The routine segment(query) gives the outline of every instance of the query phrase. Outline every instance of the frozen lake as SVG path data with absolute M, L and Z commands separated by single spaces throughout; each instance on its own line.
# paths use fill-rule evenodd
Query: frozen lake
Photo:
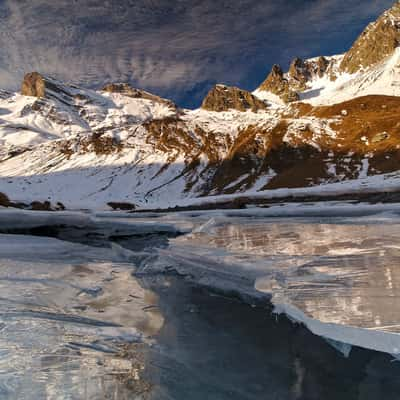
M 355 215 L 347 210 L 341 215 L 323 212 L 309 215 L 276 216 L 257 211 L 168 214 L 164 215 L 19 213 L 0 210 L 0 399 L 282 399 L 398 399 L 400 363 L 391 361 L 398 356 L 400 309 L 398 301 L 400 282 L 399 266 L 400 220 L 396 212 L 367 212 Z

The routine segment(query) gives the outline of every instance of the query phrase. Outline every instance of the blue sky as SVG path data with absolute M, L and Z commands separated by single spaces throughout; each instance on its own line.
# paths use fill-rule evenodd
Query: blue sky
M 17 89 L 24 73 L 34 70 L 71 82 L 97 88 L 111 81 L 130 81 L 133 85 L 173 99 L 182 106 L 196 107 L 212 84 L 219 82 L 252 90 L 262 82 L 275 62 L 286 68 L 292 58 L 336 54 L 346 51 L 365 26 L 393 4 L 393 0 L 213 0 L 56 0 L 0 0 L 0 88 Z

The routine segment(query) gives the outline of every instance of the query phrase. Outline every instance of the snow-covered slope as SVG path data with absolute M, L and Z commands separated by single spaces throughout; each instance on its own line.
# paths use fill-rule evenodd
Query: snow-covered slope
M 326 76 L 322 78 L 313 81 L 310 88 L 301 93 L 300 99 L 315 105 L 322 105 L 338 103 L 362 96 L 371 95 L 377 95 L 400 96 L 400 48 L 397 48 L 392 56 L 391 56 L 382 63 L 367 70 L 353 74 L 341 73 L 334 82 L 330 81 Z
M 240 130 L 254 124 L 274 125 L 278 117 L 274 114 L 243 113 L 239 112 L 211 113 L 203 110 L 187 111 L 177 110 L 164 104 L 141 98 L 133 98 L 117 93 L 81 91 L 71 105 L 66 105 L 53 98 L 37 99 L 33 97 L 11 94 L 0 101 L 3 117 L 0 121 L 0 133 L 2 140 L 0 170 L 0 190 L 16 200 L 30 202 L 35 200 L 61 202 L 70 207 L 103 207 L 109 202 L 130 202 L 135 204 L 172 205 L 187 196 L 201 194 L 201 187 L 207 183 L 208 176 L 201 177 L 200 172 L 212 161 L 226 157 Z M 186 193 L 188 184 L 192 185 L 190 192 Z M 193 161 L 199 165 L 190 166 Z
M 127 87 L 122 91 L 89 91 L 46 79 L 51 83 L 51 87 L 42 98 L 5 93 L 0 100 L 0 136 L 3 140 L 0 155 L 0 190 L 13 200 L 28 203 L 35 201 L 50 201 L 53 205 L 59 202 L 70 208 L 106 208 L 108 203 L 127 203 L 142 207 L 171 207 L 198 197 L 221 195 L 252 194 L 278 188 L 298 188 L 343 181 L 396 171 L 400 145 L 398 138 L 398 112 L 400 108 L 400 97 L 368 97 L 331 107 L 314 107 L 305 104 L 277 105 L 255 112 L 233 110 L 218 112 L 203 109 L 183 111 L 164 99 Z

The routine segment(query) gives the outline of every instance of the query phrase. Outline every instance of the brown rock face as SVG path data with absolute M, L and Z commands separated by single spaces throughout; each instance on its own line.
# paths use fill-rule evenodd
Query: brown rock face
M 299 100 L 299 96 L 291 87 L 289 83 L 288 79 L 286 79 L 280 66 L 275 64 L 267 78 L 261 85 L 258 89 L 268 91 L 280 97 L 284 102 L 290 102 Z
M 43 76 L 36 72 L 25 74 L 21 89 L 22 95 L 38 97 L 45 97 L 45 91 L 46 87 L 45 80 Z
M 265 81 L 260 85 L 259 90 L 268 91 L 278 96 L 287 103 L 299 100 L 299 94 L 307 89 L 311 81 L 316 78 L 320 78 L 329 73 L 332 80 L 335 78 L 333 70 L 334 63 L 322 56 L 316 59 L 304 60 L 300 58 L 295 58 L 290 65 L 289 71 L 285 74 L 279 65 L 274 65 L 271 72 Z
M 223 85 L 216 85 L 207 95 L 202 104 L 202 108 L 206 110 L 219 112 L 233 109 L 241 111 L 245 111 L 250 110 L 254 112 L 267 109 L 267 105 L 249 92 L 235 87 L 230 87 Z
M 295 58 L 292 62 L 290 66 L 287 78 L 292 88 L 294 88 L 299 91 L 303 91 L 307 88 L 307 84 L 312 78 L 317 77 L 322 77 L 327 71 L 329 66 L 329 62 L 326 58 L 321 56 L 316 60 L 309 60 L 305 61 L 299 58 Z
M 21 95 L 32 96 L 39 98 L 54 98 L 68 105 L 73 104 L 74 91 L 74 87 L 66 85 L 52 78 L 44 76 L 37 72 L 32 72 L 26 74 L 22 83 L 21 90 Z M 42 100 L 38 100 L 35 105 L 36 106 L 40 107 L 44 104 L 40 104 Z
M 288 74 L 289 74 L 289 78 L 292 82 L 292 86 L 299 90 L 305 90 L 307 83 L 311 76 L 309 65 L 305 63 L 301 58 L 295 58 L 292 62 L 290 66 Z
M 328 68 L 329 64 L 329 62 L 325 57 L 321 56 L 322 57 L 319 57 L 316 63 L 316 66 L 315 71 L 318 76 L 321 77 L 324 75 Z
M 400 1 L 396 1 L 393 7 L 384 13 L 376 22 L 369 24 L 356 41 L 350 50 L 346 54 L 339 68 L 344 72 L 353 73 L 357 72 L 363 69 L 372 66 L 382 61 L 393 53 L 400 43 Z
M 111 83 L 102 88 L 103 91 L 113 93 L 119 93 L 132 98 L 138 98 L 145 99 L 164 104 L 172 108 L 176 108 L 176 105 L 171 101 L 152 94 L 148 92 L 138 89 L 132 87 L 127 83 Z

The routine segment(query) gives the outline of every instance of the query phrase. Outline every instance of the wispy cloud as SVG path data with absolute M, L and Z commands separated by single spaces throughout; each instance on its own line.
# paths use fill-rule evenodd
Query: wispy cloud
M 195 103 L 212 82 L 222 81 L 253 89 L 264 77 L 271 65 L 276 62 L 286 65 L 293 56 L 307 56 L 344 51 L 364 25 L 392 4 L 392 0 L 361 1 L 335 0 L 241 0 L 237 1 L 225 0 L 110 0 L 106 1 L 82 0 L 7 0 L 0 3 L 0 87 L 17 88 L 25 71 L 38 70 L 72 82 L 94 85 L 99 85 L 108 81 L 130 81 L 136 85 L 189 104 Z

